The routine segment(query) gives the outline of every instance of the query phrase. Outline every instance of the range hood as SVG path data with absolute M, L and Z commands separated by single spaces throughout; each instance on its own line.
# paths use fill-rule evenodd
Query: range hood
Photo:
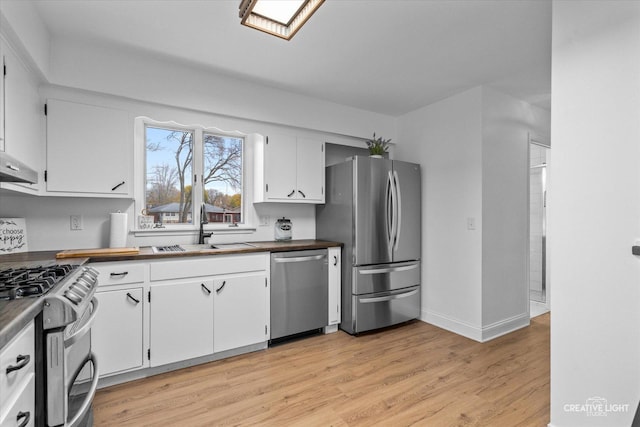
M 38 180 L 38 175 L 36 171 L 30 168 L 21 162 L 15 159 L 4 152 L 0 151 L 0 182 L 11 182 L 36 184 Z

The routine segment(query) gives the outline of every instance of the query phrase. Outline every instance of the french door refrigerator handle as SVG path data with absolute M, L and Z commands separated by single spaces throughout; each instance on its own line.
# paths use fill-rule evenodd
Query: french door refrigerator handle
M 393 179 L 391 171 L 389 171 L 388 174 L 385 194 L 386 194 L 385 206 L 386 214 L 386 234 L 388 245 L 389 259 L 392 259 L 393 232 L 393 224 L 394 220 L 393 215 Z
M 393 174 L 394 176 L 394 184 L 396 195 L 396 214 L 394 217 L 396 226 L 394 236 L 394 250 L 398 250 L 400 234 L 402 223 L 401 221 L 402 217 L 402 200 L 398 173 L 394 170 Z
M 414 295 L 418 292 L 418 288 L 408 292 L 379 297 L 363 298 L 358 299 L 360 303 L 371 303 L 389 301 L 409 297 Z

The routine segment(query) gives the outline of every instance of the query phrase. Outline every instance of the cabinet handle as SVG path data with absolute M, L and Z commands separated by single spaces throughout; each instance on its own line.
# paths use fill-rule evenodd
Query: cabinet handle
M 24 421 L 17 426 L 20 427 L 24 427 L 28 425 L 30 420 L 30 412 L 24 412 L 20 411 L 22 412 L 18 412 L 16 419 L 17 422 L 19 422 L 21 418 L 24 418 Z
M 333 256 L 334 260 L 334 261 L 333 265 L 336 266 L 337 266 L 338 261 L 337 256 Z
M 207 288 L 204 284 L 203 282 L 201 285 L 201 287 L 209 294 L 211 294 L 211 290 Z
M 297 191 L 301 194 L 303 198 L 306 198 L 306 196 L 302 191 L 299 190 Z
M 136 305 L 140 303 L 140 300 L 139 300 L 134 297 L 129 293 L 126 294 L 129 299 L 133 300 L 136 304 Z
M 217 289 L 216 288 L 216 293 L 220 293 L 225 286 L 226 285 L 226 281 L 223 281 L 222 285 Z
M 7 163 L 6 166 L 9 169 L 13 171 L 18 172 L 20 171 L 20 168 L 16 166 L 9 163 Z
M 129 274 L 128 273 L 126 270 L 125 272 L 117 273 L 110 273 L 110 276 L 113 277 L 123 277 Z
M 295 190 L 293 190 L 286 196 L 289 197 L 290 197 L 295 194 Z
M 111 191 L 115 191 L 117 189 L 121 186 L 125 184 L 125 181 L 122 181 L 122 182 L 118 184 L 111 189 Z
M 7 375 L 12 372 L 15 371 L 19 370 L 23 368 L 28 364 L 30 360 L 30 356 L 28 355 L 18 355 L 16 359 L 17 364 L 12 366 L 8 366 L 6 369 L 6 373 Z

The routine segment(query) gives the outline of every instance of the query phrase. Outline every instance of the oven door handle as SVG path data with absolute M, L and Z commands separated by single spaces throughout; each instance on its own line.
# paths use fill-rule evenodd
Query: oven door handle
M 91 352 L 89 356 L 75 374 L 71 384 L 75 383 L 78 376 L 86 364 L 86 363 L 91 362 L 93 367 L 93 378 L 85 399 L 79 409 L 74 416 L 65 426 L 71 427 L 75 427 L 88 410 L 92 402 L 96 392 L 99 378 L 99 375 L 97 359 L 95 353 Z M 71 386 L 68 391 L 68 394 L 71 390 Z M 66 399 L 70 399 L 68 395 Z
M 98 299 L 94 297 L 91 301 L 93 308 L 92 312 L 90 316 L 84 324 L 72 335 L 66 339 L 65 338 L 64 344 L 65 348 L 68 348 L 85 335 L 90 329 L 94 321 L 98 311 L 98 305 L 99 307 Z

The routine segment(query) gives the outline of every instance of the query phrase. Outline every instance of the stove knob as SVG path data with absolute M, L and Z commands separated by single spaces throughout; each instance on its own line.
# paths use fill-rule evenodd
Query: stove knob
M 92 289 L 95 285 L 95 279 L 90 275 L 84 275 L 84 274 L 77 280 L 80 281 L 89 289 Z
M 85 297 L 87 295 L 87 291 L 83 288 L 74 283 L 75 284 L 70 285 L 68 289 L 68 291 L 73 293 L 73 294 L 78 296 L 81 298 Z
M 82 278 L 77 279 L 72 286 L 76 286 L 81 288 L 88 292 L 91 290 L 92 286 L 86 281 Z
M 70 290 L 68 290 L 64 292 L 64 296 L 68 299 L 75 304 L 79 304 L 81 302 L 81 298 Z
M 83 272 L 83 276 L 90 276 L 93 280 L 97 280 L 99 273 L 98 271 L 91 267 L 85 267 L 84 271 Z

